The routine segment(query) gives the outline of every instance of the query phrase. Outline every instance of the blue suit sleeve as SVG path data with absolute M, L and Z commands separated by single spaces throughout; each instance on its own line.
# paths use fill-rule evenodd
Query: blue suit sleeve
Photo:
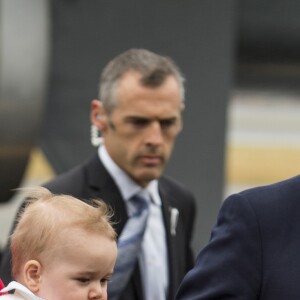
M 199 254 L 194 267 L 184 278 L 177 293 L 176 300 L 207 300 L 218 299 L 253 300 L 259 298 L 262 270 L 262 252 L 261 237 L 258 219 L 248 200 L 240 194 L 236 194 L 231 196 L 225 200 L 219 213 L 216 225 L 213 229 L 209 243 Z

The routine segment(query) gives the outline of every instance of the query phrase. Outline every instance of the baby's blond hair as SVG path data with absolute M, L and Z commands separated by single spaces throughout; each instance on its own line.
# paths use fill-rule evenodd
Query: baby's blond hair
M 17 278 L 22 266 L 29 260 L 33 259 L 38 260 L 50 258 L 49 256 L 62 240 L 58 238 L 66 229 L 80 229 L 86 232 L 103 235 L 112 240 L 116 240 L 116 234 L 110 221 L 111 215 L 111 211 L 103 201 L 99 200 L 92 200 L 91 205 L 68 195 L 55 195 L 45 188 L 41 187 L 29 188 L 23 189 L 26 197 L 24 209 L 20 211 L 17 221 L 17 225 L 11 237 L 12 267 L 12 274 L 14 278 Z

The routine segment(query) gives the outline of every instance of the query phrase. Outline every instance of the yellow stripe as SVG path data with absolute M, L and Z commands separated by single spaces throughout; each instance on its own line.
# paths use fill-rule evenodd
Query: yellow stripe
M 55 176 L 55 172 L 54 170 L 48 161 L 46 157 L 40 148 L 34 148 L 31 152 L 30 157 L 27 168 L 26 169 L 25 176 L 26 180 L 33 181 L 31 180 L 43 182 Z
M 257 185 L 270 183 L 278 181 L 300 174 L 300 148 L 265 146 L 237 146 L 229 145 L 226 152 L 225 169 L 225 183 L 228 185 Z M 26 168 L 25 178 L 30 181 L 35 180 L 45 181 L 55 176 L 55 172 L 42 151 L 38 148 L 34 148 L 32 151 L 27 169 Z
M 249 146 L 231 146 L 233 145 L 227 147 L 226 164 L 226 173 L 225 171 L 226 184 L 255 184 L 262 184 L 274 182 L 294 176 L 300 173 L 300 148 L 282 147 L 271 146 L 267 147 L 257 146 L 253 147 Z

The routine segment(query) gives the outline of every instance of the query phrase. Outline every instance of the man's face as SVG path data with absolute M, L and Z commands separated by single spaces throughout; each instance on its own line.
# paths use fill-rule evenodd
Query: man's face
M 160 177 L 170 157 L 174 144 L 176 138 L 182 127 L 181 115 L 182 107 L 181 94 L 179 85 L 175 78 L 171 76 L 167 77 L 163 83 L 157 87 L 150 87 L 144 86 L 139 82 L 141 74 L 131 71 L 125 74 L 119 81 L 117 87 L 116 95 L 119 101 L 117 105 L 112 112 L 106 119 L 107 125 L 102 132 L 107 150 L 114 161 L 136 182 L 141 186 L 145 186 L 152 180 Z

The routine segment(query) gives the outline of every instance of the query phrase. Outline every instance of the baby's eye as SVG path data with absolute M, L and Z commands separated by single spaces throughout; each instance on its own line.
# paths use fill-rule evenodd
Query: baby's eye
M 103 278 L 99 281 L 103 284 L 105 284 L 109 282 L 110 280 L 111 282 L 111 277 L 106 277 L 104 278 Z
M 81 283 L 85 283 L 89 282 L 90 279 L 85 277 L 80 277 L 75 279 Z

